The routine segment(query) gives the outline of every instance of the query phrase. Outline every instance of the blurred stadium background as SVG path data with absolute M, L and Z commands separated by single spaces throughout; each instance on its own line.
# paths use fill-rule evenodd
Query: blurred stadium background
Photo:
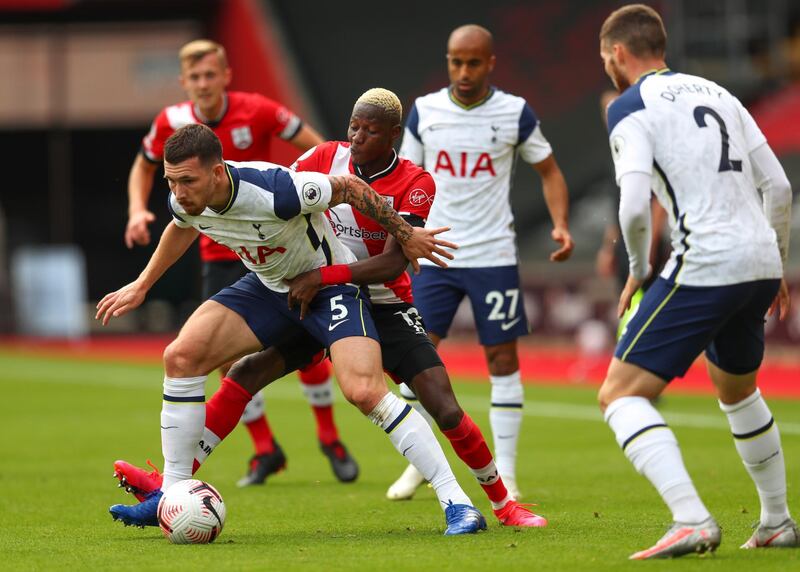
M 546 211 L 533 169 L 519 167 L 512 193 L 529 314 L 534 333 L 530 342 L 583 350 L 584 354 L 605 356 L 612 344 L 617 287 L 611 279 L 596 276 L 595 259 L 606 225 L 615 220 L 613 172 L 599 106 L 600 93 L 610 87 L 599 58 L 597 36 L 601 22 L 619 1 L 409 0 L 400 4 L 358 0 L 342 3 L 295 0 L 0 0 L 0 147 L 7 167 L 0 195 L 0 333 L 8 340 L 21 336 L 82 338 L 100 333 L 92 308 L 102 295 L 136 278 L 153 248 L 126 249 L 122 238 L 127 217 L 127 175 L 143 135 L 161 107 L 186 99 L 178 84 L 177 49 L 188 40 L 207 36 L 226 45 L 234 73 L 232 89 L 261 92 L 286 104 L 329 138 L 343 139 L 353 100 L 366 89 L 379 85 L 394 90 L 408 109 L 414 98 L 446 84 L 445 47 L 449 31 L 462 23 L 478 22 L 494 32 L 498 62 L 492 83 L 526 98 L 537 112 L 570 186 L 571 229 L 577 245 L 573 259 L 561 266 L 546 262 L 551 245 Z M 780 362 L 796 359 L 800 333 L 800 135 L 800 4 L 789 0 L 673 0 L 653 4 L 663 12 L 670 35 L 668 61 L 673 68 L 704 75 L 730 88 L 753 113 L 785 167 L 795 189 L 794 240 L 788 273 L 794 296 L 793 314 L 785 323 L 769 322 L 770 357 Z M 145 306 L 111 326 L 108 333 L 167 334 L 176 330 L 200 300 L 198 256 L 185 256 L 153 290 Z M 169 219 L 161 205 L 167 189 L 159 180 L 150 206 L 158 215 L 157 233 Z M 467 306 L 457 321 L 455 333 L 470 337 L 472 324 Z M 289 163 L 297 155 L 291 146 L 278 142 L 276 161 Z

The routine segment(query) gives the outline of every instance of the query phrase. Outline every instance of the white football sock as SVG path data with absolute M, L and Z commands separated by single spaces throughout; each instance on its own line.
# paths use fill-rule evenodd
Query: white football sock
M 206 461 L 208 457 L 219 444 L 221 440 L 216 434 L 207 427 L 204 426 L 202 436 L 195 450 L 194 458 L 200 466 Z M 241 424 L 250 423 L 265 414 L 265 403 L 261 390 L 253 396 L 251 400 L 246 406 L 240 419 Z
M 313 407 L 328 407 L 333 405 L 333 376 L 329 376 L 327 380 L 318 384 L 310 384 L 300 383 L 304 394 L 309 404 Z
M 166 490 L 175 482 L 191 478 L 193 462 L 198 443 L 203 435 L 205 420 L 205 383 L 207 376 L 183 378 L 173 378 L 165 376 L 163 387 L 163 399 L 161 415 L 161 435 L 164 464 L 162 490 Z
M 204 426 L 202 436 L 195 450 L 194 458 L 200 466 L 205 462 L 208 457 L 219 444 L 221 440 L 216 434 L 206 427 Z
M 247 404 L 242 414 L 240 421 L 241 423 L 246 424 L 255 421 L 265 414 L 265 401 L 263 397 L 263 390 L 253 395 L 252 399 Z
M 404 383 L 400 383 L 399 386 L 399 390 L 402 397 L 428 422 L 432 429 L 438 429 L 435 422 L 432 417 L 422 405 L 410 387 Z
M 605 413 L 605 419 L 615 434 L 617 441 L 638 472 L 647 478 L 657 490 L 671 511 L 676 522 L 689 523 L 700 523 L 711 516 L 700 498 L 685 468 L 676 438 L 660 414 L 647 398 L 635 396 L 619 398 L 611 403 Z
M 733 435 L 736 448 L 757 489 L 761 504 L 760 520 L 762 525 L 770 527 L 779 525 L 790 517 L 786 496 L 787 491 L 785 465 L 778 428 L 767 405 L 757 388 L 754 393 L 738 403 L 727 405 L 720 402 L 720 408 L 727 416 Z
M 494 443 L 495 460 L 499 472 L 503 479 L 516 482 L 516 462 L 518 443 L 523 414 L 524 394 L 519 370 L 509 375 L 503 376 L 490 376 L 491 386 L 491 399 L 490 422 Z
M 443 509 L 451 503 L 472 505 L 471 501 L 459 485 L 431 428 L 417 412 L 392 393 L 387 393 L 368 416 L 371 421 L 386 432 L 395 448 L 412 463 L 432 486 Z

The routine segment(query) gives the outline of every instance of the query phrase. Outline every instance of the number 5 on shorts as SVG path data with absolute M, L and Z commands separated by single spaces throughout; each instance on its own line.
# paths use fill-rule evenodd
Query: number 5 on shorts
M 348 314 L 348 310 L 345 305 L 340 303 L 344 295 L 340 294 L 330 298 L 331 310 L 331 318 L 333 322 L 344 319 Z

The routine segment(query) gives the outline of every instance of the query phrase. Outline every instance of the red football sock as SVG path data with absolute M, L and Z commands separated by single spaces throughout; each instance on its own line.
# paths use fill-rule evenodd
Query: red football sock
M 225 377 L 222 381 L 220 387 L 206 403 L 206 427 L 223 441 L 237 425 L 243 413 L 245 408 L 252 398 L 251 394 L 231 378 Z M 274 450 L 272 433 L 264 416 L 246 425 L 254 444 L 256 454 L 268 453 Z
M 317 425 L 317 432 L 319 440 L 322 444 L 329 445 L 339 439 L 338 431 L 334 421 L 332 403 L 319 404 L 314 402 L 314 386 L 320 385 L 328 382 L 331 377 L 331 367 L 329 361 L 325 360 L 318 363 L 299 370 L 299 375 L 301 382 L 304 386 L 304 392 L 309 397 L 315 417 Z
M 490 500 L 496 503 L 503 501 L 508 495 L 507 490 L 496 470 L 490 450 L 479 428 L 465 412 L 460 423 L 453 429 L 441 431 L 448 439 L 457 455 L 473 472 Z M 496 480 L 490 484 L 484 484 L 487 478 L 492 479 L 496 476 Z M 492 464 L 493 470 L 485 471 Z M 479 474 L 487 471 L 487 475 Z
M 275 449 L 274 444 L 274 438 L 270 427 L 265 415 L 262 416 L 250 422 L 244 424 L 249 432 L 254 445 L 256 455 L 272 453 Z

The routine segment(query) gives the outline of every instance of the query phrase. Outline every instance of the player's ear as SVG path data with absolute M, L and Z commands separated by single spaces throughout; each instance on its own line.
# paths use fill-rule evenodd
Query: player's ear
M 624 66 L 626 62 L 627 54 L 627 50 L 622 43 L 614 43 L 611 48 L 614 59 L 618 66 Z
M 391 135 L 392 141 L 396 141 L 400 136 L 403 128 L 402 125 L 398 124 L 399 125 L 394 125 L 391 129 L 390 133 Z
M 220 162 L 215 164 L 212 168 L 212 173 L 215 180 L 219 180 L 225 177 L 226 175 L 225 167 L 224 163 Z
M 225 84 L 226 88 L 230 85 L 232 78 L 232 70 L 230 67 L 226 67 L 224 73 L 225 80 Z
M 495 66 L 496 60 L 496 56 L 492 54 L 489 60 L 489 64 L 488 68 L 489 72 L 492 72 Z

